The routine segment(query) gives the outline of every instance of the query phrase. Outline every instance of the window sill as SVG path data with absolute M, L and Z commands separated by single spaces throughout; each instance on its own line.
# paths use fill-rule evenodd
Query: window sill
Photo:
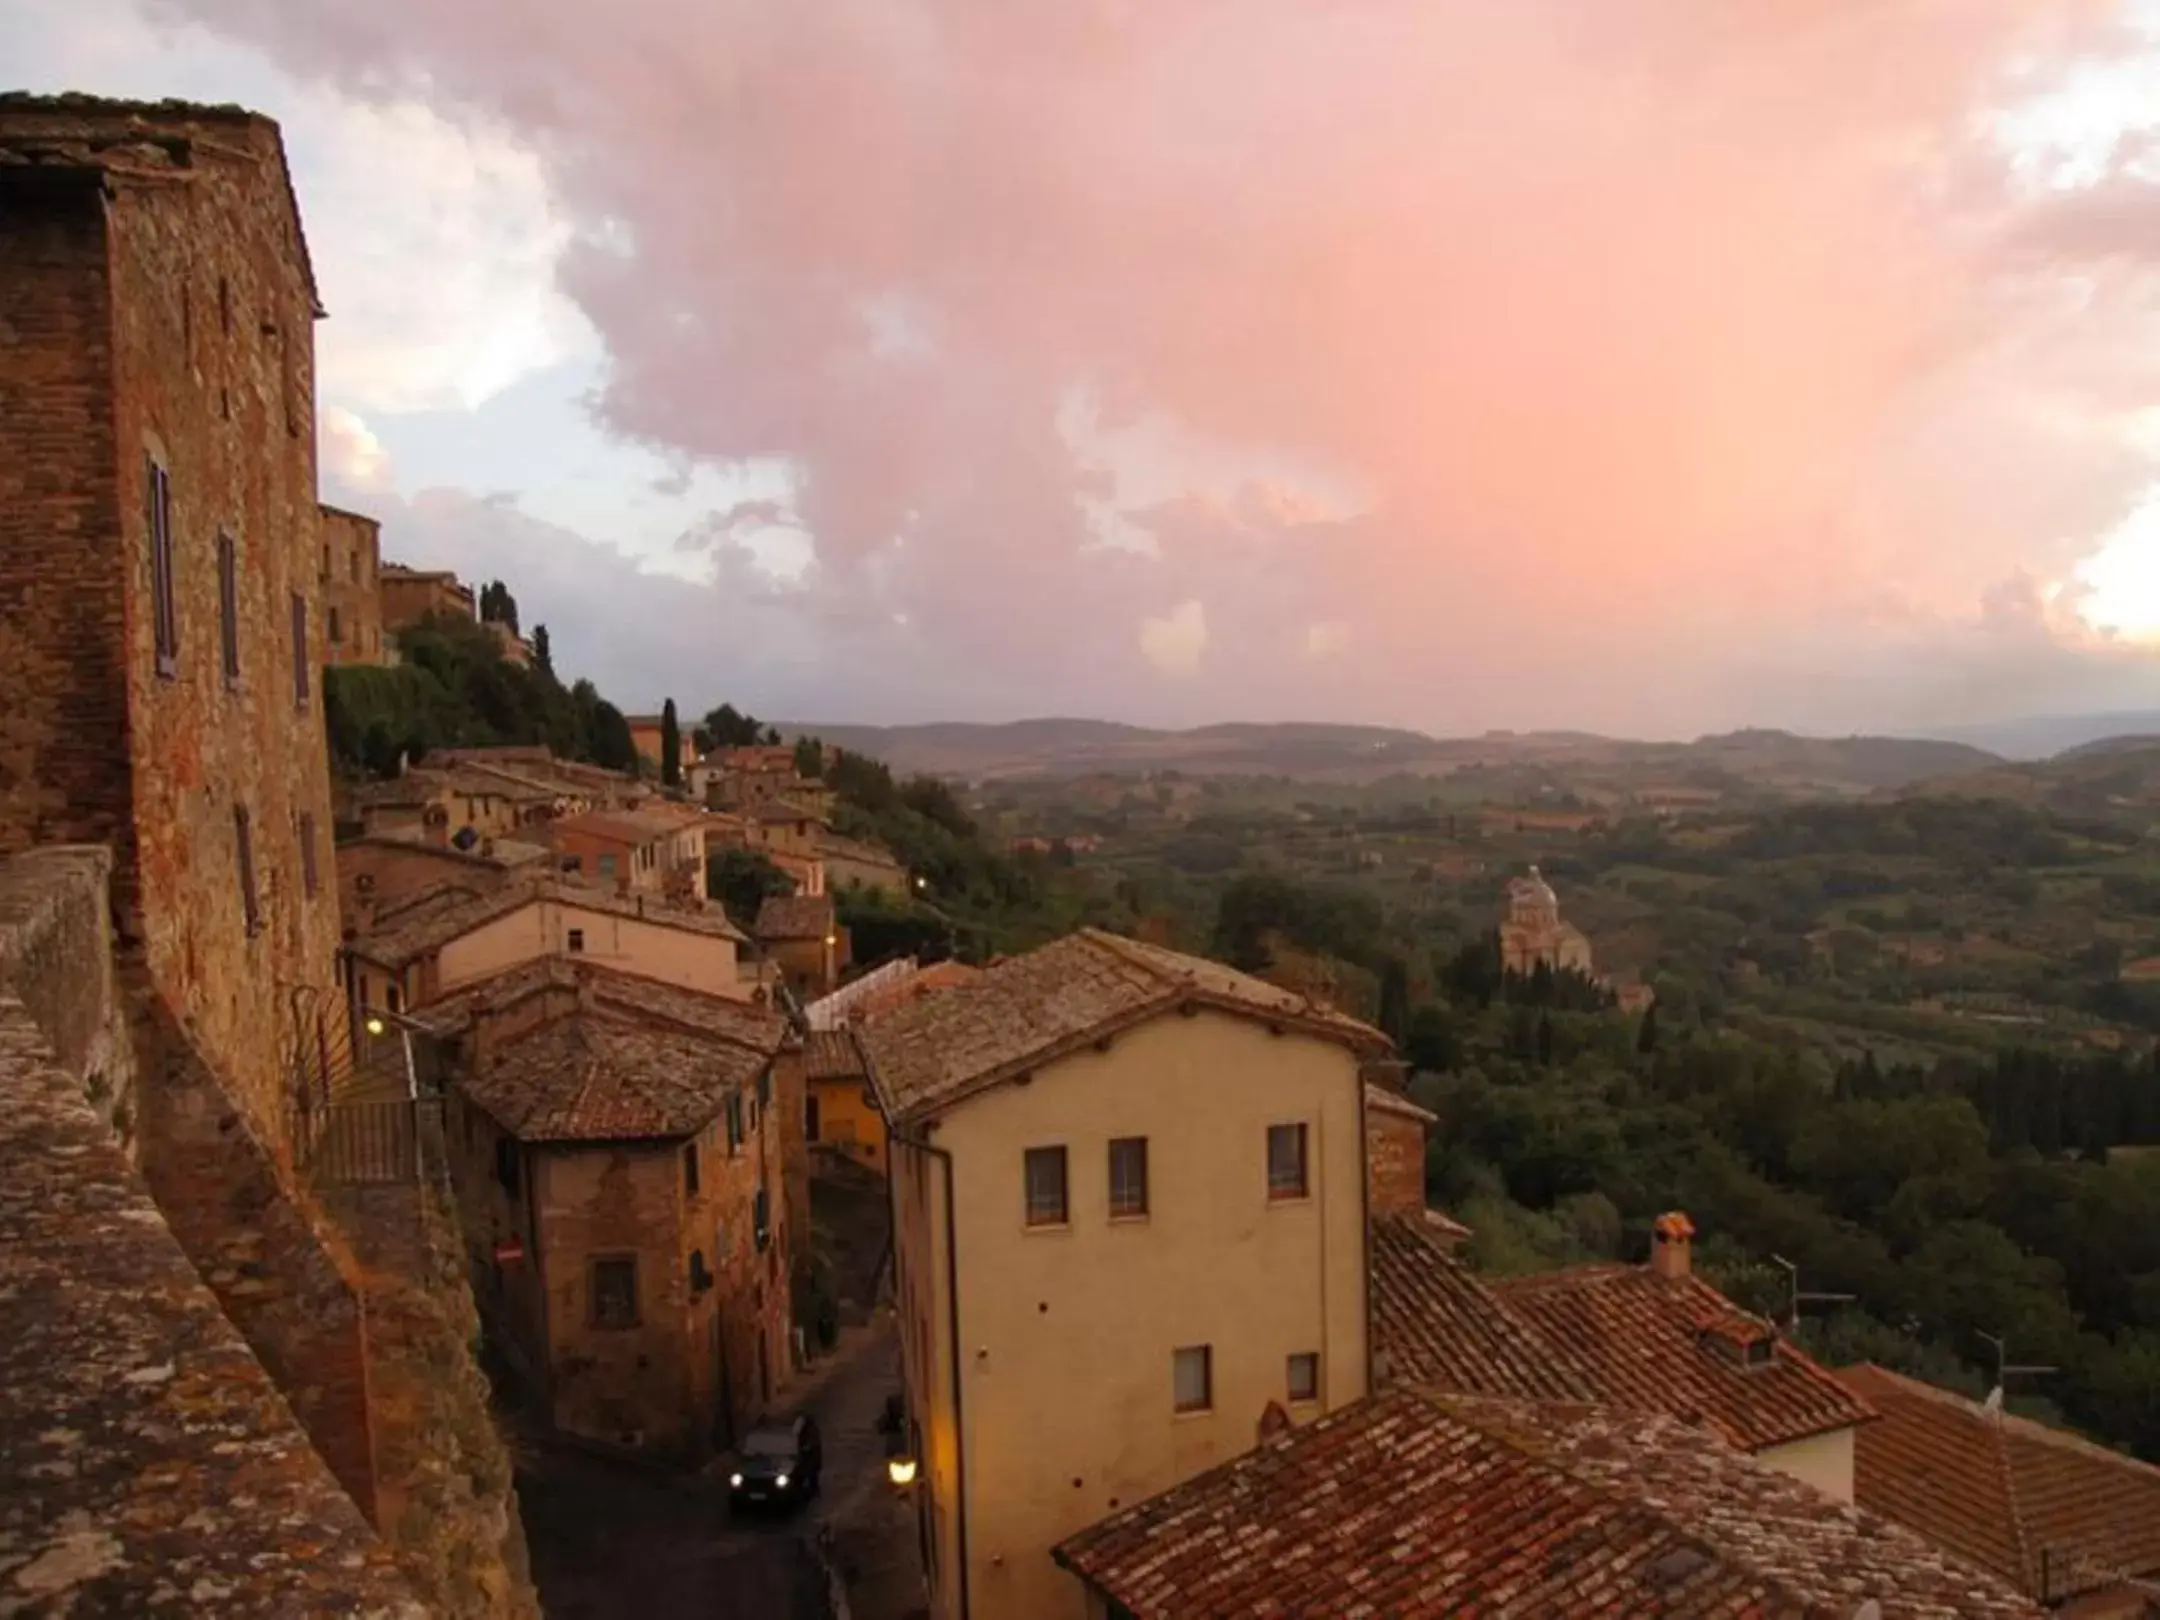
M 1295 1194 L 1270 1192 L 1267 1201 L 1269 1208 L 1309 1205 L 1313 1200 L 1309 1191 Z
M 1071 1231 L 1070 1221 L 1060 1222 L 1028 1222 L 1023 1224 L 1023 1233 L 1030 1235 L 1064 1234 Z
M 1146 1210 L 1128 1213 L 1113 1213 L 1108 1218 L 1108 1224 L 1115 1226 L 1143 1226 L 1149 1223 L 1151 1213 Z
M 1215 1410 L 1211 1405 L 1206 1407 L 1173 1409 L 1173 1421 L 1187 1421 L 1212 1418 L 1215 1414 Z

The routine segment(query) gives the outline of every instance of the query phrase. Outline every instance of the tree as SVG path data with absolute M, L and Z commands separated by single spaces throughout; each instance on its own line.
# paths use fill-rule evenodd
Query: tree
M 794 746 L 794 761 L 796 773 L 805 779 L 814 780 L 822 778 L 824 771 L 824 751 L 822 743 L 816 737 L 804 736 L 798 738 Z
M 479 598 L 479 615 L 482 623 L 502 623 L 514 636 L 519 633 L 518 609 L 515 599 L 504 582 L 497 580 L 484 585 Z
M 1646 1009 L 1638 1030 L 1636 1049 L 1639 1053 L 1646 1054 L 1655 1052 L 1658 1046 L 1659 1032 L 1657 1020 L 1657 1004 L 1653 1001 Z
M 536 624 L 531 640 L 534 667 L 551 678 L 555 675 L 552 663 L 550 638 L 546 624 Z
M 637 770 L 638 756 L 627 719 L 618 708 L 604 700 L 597 700 L 593 710 L 591 744 L 593 762 L 609 769 L 630 772 Z
M 706 897 L 719 902 L 730 919 L 746 929 L 753 924 L 765 898 L 795 893 L 795 882 L 763 853 L 741 848 L 729 848 L 708 855 L 706 863 Z
M 670 697 L 664 701 L 661 720 L 661 779 L 664 786 L 679 787 L 682 779 L 681 758 L 681 746 L 682 740 L 675 701 Z
M 1410 1027 L 1410 995 L 1407 967 L 1400 957 L 1390 956 L 1381 968 L 1377 1017 L 1378 1026 L 1400 1049 L 1406 1042 Z
M 755 718 L 736 709 L 732 704 L 723 703 L 706 713 L 701 728 L 708 739 L 707 748 L 724 748 L 749 746 L 759 743 L 763 728 Z

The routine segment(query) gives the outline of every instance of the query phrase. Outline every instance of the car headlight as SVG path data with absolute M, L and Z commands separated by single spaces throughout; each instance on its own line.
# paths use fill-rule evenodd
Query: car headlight
M 729 1482 L 731 1488 L 740 1488 L 744 1482 L 744 1476 L 739 1472 L 735 1472 L 730 1475 Z
M 777 1488 L 783 1489 L 787 1488 L 789 1481 L 789 1474 L 782 1473 L 777 1476 L 775 1483 Z

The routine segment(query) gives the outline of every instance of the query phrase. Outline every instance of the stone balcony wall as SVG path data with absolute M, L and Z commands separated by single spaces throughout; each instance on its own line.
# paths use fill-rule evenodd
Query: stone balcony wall
M 427 1612 L 194 1266 L 86 1088 L 111 1079 L 117 1014 L 107 945 L 109 864 L 101 851 L 64 848 L 30 854 L 0 866 L 0 1314 L 0 1613 L 422 1616 Z

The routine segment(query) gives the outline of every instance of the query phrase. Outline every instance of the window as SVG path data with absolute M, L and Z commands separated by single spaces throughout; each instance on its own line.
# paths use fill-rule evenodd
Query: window
M 315 817 L 311 811 L 301 813 L 299 820 L 299 837 L 302 866 L 304 894 L 313 899 L 319 892 L 319 871 Z
M 521 1183 L 521 1163 L 518 1144 L 514 1138 L 505 1136 L 496 1138 L 495 1147 L 496 1178 L 506 1192 L 515 1195 L 519 1192 Z
M 619 1329 L 635 1327 L 638 1323 L 637 1269 L 634 1257 L 593 1260 L 591 1270 L 591 1325 L 596 1328 Z
M 757 1101 L 761 1108 L 769 1106 L 771 1095 L 771 1070 L 768 1068 L 761 1071 L 758 1076 L 756 1086 Z
M 1030 1226 L 1062 1226 L 1068 1222 L 1067 1177 L 1067 1152 L 1063 1146 L 1026 1149 L 1024 1156 L 1025 1205 L 1026 1224 Z
M 769 1245 L 771 1235 L 769 1221 L 769 1194 L 761 1186 L 754 1196 L 753 1221 L 756 1249 L 762 1253 Z
M 253 857 L 250 812 L 244 807 L 236 807 L 234 813 L 237 870 L 247 934 L 252 937 L 261 931 L 262 921 Z
M 612 882 L 616 876 L 617 858 L 613 853 L 603 853 L 598 856 L 598 875 L 605 882 Z
M 700 1190 L 700 1172 L 698 1146 L 693 1142 L 686 1145 L 683 1151 L 683 1165 L 685 1192 L 689 1195 L 696 1195 Z
M 729 1094 L 724 1111 L 727 1147 L 731 1156 L 739 1151 L 745 1135 L 741 1092 L 737 1091 Z
M 309 656 L 307 642 L 307 604 L 303 593 L 293 592 L 291 598 L 292 644 L 294 693 L 296 710 L 305 713 L 309 705 Z
M 1319 1400 L 1319 1357 L 1316 1352 L 1290 1354 L 1287 1360 L 1287 1391 L 1291 1402 L 1311 1402 Z
M 1267 1137 L 1268 1194 L 1271 1200 L 1302 1199 L 1308 1195 L 1307 1154 L 1307 1126 L 1303 1123 L 1269 1126 Z
M 1109 1210 L 1112 1219 L 1145 1216 L 1149 1210 L 1147 1140 L 1143 1137 L 1112 1139 L 1109 1145 Z
M 806 1096 L 804 1108 L 805 1132 L 806 1139 L 812 1143 L 820 1140 L 820 1117 L 819 1100 L 815 1095 Z
M 240 681 L 241 667 L 239 646 L 237 560 L 236 542 L 230 533 L 220 532 L 217 544 L 222 674 L 228 687 L 236 686 Z
M 326 607 L 328 641 L 334 646 L 342 643 L 340 613 L 335 606 Z
M 1173 1409 L 1180 1413 L 1206 1411 L 1212 1409 L 1212 1358 L 1210 1345 L 1202 1345 L 1175 1349 L 1173 1359 Z
M 169 479 L 166 468 L 152 458 L 146 458 L 146 513 L 151 549 L 155 662 L 157 675 L 170 678 L 177 674 L 179 642 L 174 570 L 174 546 Z
M 567 934 L 567 950 L 572 953 L 582 953 L 585 949 L 585 937 L 583 928 L 570 928 Z

